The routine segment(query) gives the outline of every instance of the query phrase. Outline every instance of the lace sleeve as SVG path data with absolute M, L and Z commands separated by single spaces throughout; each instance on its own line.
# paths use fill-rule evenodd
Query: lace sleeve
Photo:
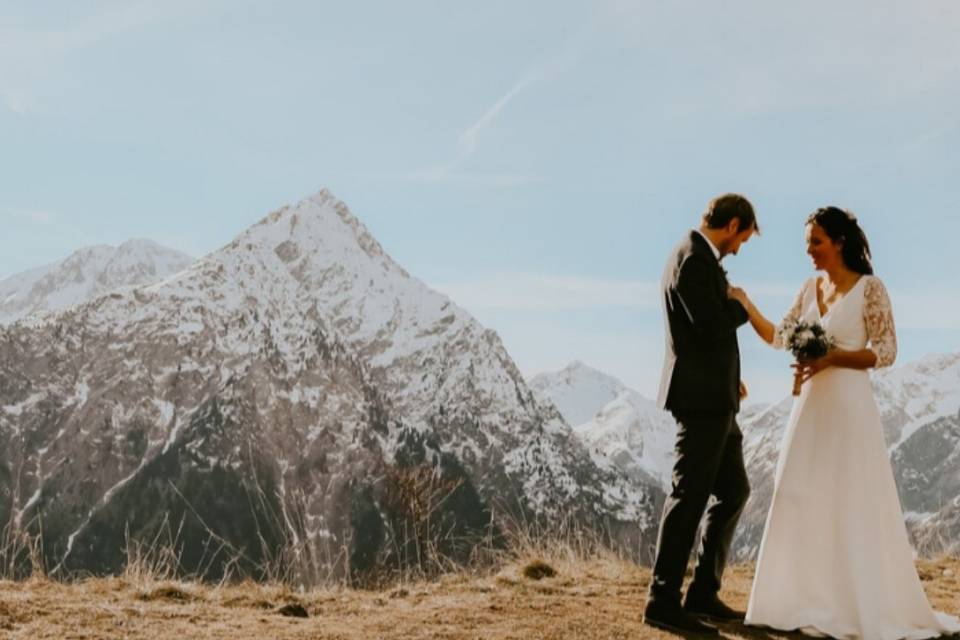
M 783 335 L 785 328 L 795 324 L 801 318 L 806 297 L 810 284 L 813 280 L 808 280 L 801 288 L 793 304 L 790 309 L 776 328 L 774 332 L 774 339 L 772 346 L 776 349 L 785 349 L 785 343 Z
M 864 317 L 870 348 L 877 356 L 876 368 L 891 366 L 895 361 L 897 353 L 897 341 L 891 303 L 882 281 L 875 277 L 870 277 L 865 284 L 864 295 L 865 299 L 864 308 Z

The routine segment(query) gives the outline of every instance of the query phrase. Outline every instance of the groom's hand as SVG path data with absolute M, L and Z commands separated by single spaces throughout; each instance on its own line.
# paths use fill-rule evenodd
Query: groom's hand
M 741 380 L 739 383 L 739 396 L 741 401 L 745 400 L 749 394 L 748 389 L 746 383 Z

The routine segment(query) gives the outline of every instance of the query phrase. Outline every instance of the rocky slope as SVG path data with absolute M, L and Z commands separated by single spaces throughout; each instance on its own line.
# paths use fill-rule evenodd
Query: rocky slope
M 332 573 L 361 575 L 440 547 L 444 555 L 465 558 L 478 538 L 494 535 L 505 514 L 518 519 L 573 517 L 637 548 L 649 548 L 662 493 L 630 482 L 615 465 L 591 458 L 552 405 L 537 401 L 497 337 L 443 295 L 434 292 L 395 263 L 345 205 L 326 191 L 273 213 L 222 248 L 159 283 L 120 290 L 62 311 L 28 318 L 0 332 L 0 523 L 42 533 L 43 549 L 53 570 L 116 571 L 123 563 L 124 538 L 147 539 L 164 531 L 180 552 L 184 569 L 216 576 L 237 565 L 261 576 L 275 565 L 296 566 L 307 582 Z

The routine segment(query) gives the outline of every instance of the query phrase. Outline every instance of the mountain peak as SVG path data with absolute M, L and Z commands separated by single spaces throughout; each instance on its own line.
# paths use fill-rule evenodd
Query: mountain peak
M 293 205 L 287 205 L 267 215 L 240 236 L 233 244 L 254 242 L 258 244 L 267 243 L 286 262 L 305 253 L 320 254 L 345 258 L 345 253 L 359 247 L 368 258 L 386 263 L 393 268 L 400 269 L 385 252 L 369 231 L 349 209 L 347 205 L 338 199 L 328 189 L 325 188 Z
M 540 397 L 550 400 L 569 424 L 596 460 L 609 459 L 628 476 L 639 482 L 652 482 L 660 486 L 668 486 L 672 467 L 673 437 L 674 431 L 673 420 L 652 401 L 626 386 L 616 378 L 576 360 L 558 372 L 541 374 L 531 380 L 530 385 Z
M 316 193 L 306 199 L 313 201 L 319 204 L 324 204 L 332 201 L 333 203 L 342 204 L 327 187 L 323 187 Z
M 565 367 L 561 372 L 562 373 L 596 376 L 600 376 L 614 380 L 616 379 L 596 368 L 589 365 L 580 360 L 574 360 Z M 618 379 L 617 381 L 618 385 L 620 383 Z
M 620 393 L 625 387 L 621 381 L 578 360 L 571 363 L 558 372 L 549 372 L 536 375 L 530 381 L 530 385 L 540 396 L 550 399 L 569 423 L 574 426 L 587 422 Z
M 380 558 L 394 522 L 386 473 L 432 466 L 432 476 L 464 487 L 437 518 L 464 526 L 450 534 L 459 540 L 482 539 L 493 527 L 488 505 L 537 518 L 567 513 L 586 523 L 604 522 L 605 532 L 635 549 L 645 548 L 656 536 L 655 508 L 663 492 L 654 484 L 635 483 L 606 460 L 595 462 L 554 410 L 536 401 L 499 339 L 446 297 L 407 274 L 387 256 L 362 224 L 327 190 L 273 212 L 238 235 L 234 241 L 174 275 L 144 287 L 127 289 L 29 325 L 20 323 L 0 362 L 0 426 L 22 433 L 0 452 L 0 490 L 11 496 L 17 522 L 55 521 L 61 524 L 50 547 L 54 566 L 69 571 L 115 566 L 114 540 L 154 538 L 155 513 L 182 513 L 184 502 L 203 527 L 190 523 L 184 548 L 202 550 L 184 561 L 184 568 L 212 564 L 201 548 L 205 529 L 238 548 L 254 545 L 261 551 L 251 562 L 280 557 L 290 534 L 305 543 L 305 553 L 320 559 L 327 548 L 346 548 L 348 553 L 323 565 L 303 565 L 303 576 L 365 570 L 358 558 Z M 269 487 L 251 517 L 238 519 L 249 505 L 248 483 Z M 275 537 L 246 524 L 266 521 L 270 513 L 285 524 Z M 218 484 L 214 492 L 204 480 L 215 470 Z M 11 478 L 26 478 L 25 485 L 3 484 Z M 82 479 L 83 491 L 69 490 Z M 359 506 L 365 517 L 350 516 Z
M 565 379 L 567 385 L 582 384 L 588 384 L 597 385 L 618 392 L 626 387 L 623 382 L 615 377 L 601 370 L 591 366 L 579 360 L 575 360 L 555 375 Z
M 116 249 L 120 251 L 149 251 L 176 252 L 175 250 L 165 247 L 150 239 L 146 238 L 132 238 L 121 243 Z

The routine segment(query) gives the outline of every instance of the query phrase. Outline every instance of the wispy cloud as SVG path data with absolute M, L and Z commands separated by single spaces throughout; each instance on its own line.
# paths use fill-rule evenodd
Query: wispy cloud
M 939 290 L 890 290 L 889 294 L 894 310 L 895 322 L 898 329 L 923 330 L 933 331 L 942 330 L 960 330 L 960 300 L 957 296 L 956 288 Z
M 584 276 L 562 276 L 537 273 L 505 272 L 457 282 L 431 283 L 434 288 L 449 296 L 466 309 L 480 313 L 493 312 L 542 312 L 617 308 L 660 313 L 660 283 L 652 281 L 596 278 Z M 894 307 L 897 328 L 916 330 L 960 330 L 960 303 L 955 290 L 943 289 L 903 290 L 891 289 L 889 293 Z M 797 283 L 746 282 L 741 285 L 772 321 L 777 322 L 793 301 L 798 291 Z
M 462 168 L 477 151 L 480 139 L 484 131 L 492 126 L 503 113 L 509 103 L 537 80 L 535 75 L 527 74 L 482 114 L 479 118 L 464 129 L 458 137 L 456 155 L 448 162 L 403 174 L 401 178 L 411 182 L 434 183 L 448 183 L 485 186 L 512 187 L 542 181 L 538 178 L 522 174 L 500 173 L 485 173 L 473 171 L 464 171 Z
M 479 137 L 484 130 L 489 127 L 502 113 L 507 105 L 519 94 L 538 79 L 533 75 L 528 75 L 519 81 L 504 95 L 498 100 L 477 120 L 465 129 L 458 138 L 460 153 L 454 164 L 460 164 L 476 151 Z
M 954 120 L 948 124 L 927 130 L 902 147 L 904 151 L 909 151 L 929 145 L 939 143 L 957 134 L 960 129 L 960 125 Z
M 41 208 L 7 207 L 0 206 L 0 221 L 8 232 L 25 232 L 31 237 L 43 239 L 41 243 L 44 251 L 56 246 L 72 251 L 82 246 L 103 243 L 102 238 L 86 227 L 78 226 L 72 217 L 62 212 Z M 30 253 L 27 246 L 18 246 L 9 253 L 21 252 Z M 22 265 L 23 269 L 35 266 L 27 262 Z
M 903 289 L 891 288 L 888 293 L 893 306 L 895 322 L 897 329 L 927 331 L 954 330 L 960 331 L 960 301 L 956 294 L 956 289 L 945 288 Z M 781 313 L 785 313 L 797 294 L 798 288 L 797 283 L 753 282 L 746 282 L 742 286 L 761 309 L 772 321 L 779 322 Z
M 0 100 L 8 111 L 21 115 L 27 113 L 29 109 L 29 102 L 26 96 L 20 92 L 9 89 L 0 89 Z
M 407 182 L 429 184 L 454 184 L 468 186 L 509 187 L 515 187 L 543 182 L 544 178 L 538 176 L 519 173 L 504 173 L 468 171 L 456 170 L 456 167 L 448 166 L 423 169 L 404 173 L 376 174 L 388 179 L 392 179 Z
M 455 183 L 507 187 L 517 186 L 544 181 L 541 177 L 518 173 L 486 173 L 463 169 L 480 147 L 482 138 L 506 112 L 508 106 L 530 89 L 551 79 L 564 72 L 579 55 L 593 29 L 592 25 L 566 42 L 564 46 L 550 57 L 530 66 L 508 90 L 482 112 L 480 116 L 463 129 L 457 137 L 455 155 L 448 162 L 402 174 L 403 179 L 414 182 Z
M 902 105 L 908 97 L 957 97 L 960 45 L 955 33 L 960 25 L 960 5 L 954 0 L 933 0 L 920 4 L 882 3 L 861 0 L 839 3 L 822 0 L 788 6 L 759 0 L 737 0 L 722 4 L 658 3 L 629 0 L 603 0 L 599 2 L 610 36 L 623 38 L 628 45 L 655 53 L 668 49 L 677 52 L 672 62 L 678 73 L 662 86 L 658 97 L 666 112 L 695 116 L 711 113 L 753 114 L 830 107 L 874 110 L 883 105 Z M 715 38 L 718 33 L 745 33 L 749 29 L 751 38 Z M 696 72 L 685 80 L 683 70 Z
M 513 272 L 454 282 L 431 284 L 497 331 L 520 367 L 528 376 L 543 371 L 560 369 L 572 360 L 579 359 L 619 377 L 645 395 L 652 397 L 656 394 L 663 354 L 663 333 L 660 315 L 659 282 Z M 960 330 L 960 303 L 952 291 L 928 289 L 921 292 L 890 290 L 898 330 L 921 331 Z M 741 337 L 745 375 L 751 387 L 751 402 L 769 402 L 779 400 L 790 386 L 790 372 L 784 354 L 773 351 L 746 330 Z M 755 282 L 743 284 L 771 320 L 778 323 L 797 293 L 797 282 Z M 625 311 L 636 321 L 629 326 L 575 326 L 564 320 L 565 314 L 576 312 L 595 313 L 598 318 Z M 902 341 L 901 347 L 908 353 L 911 346 Z
M 960 331 L 960 301 L 957 297 L 955 289 L 944 288 L 904 289 L 891 288 L 888 293 L 893 307 L 896 329 L 923 331 Z M 742 286 L 752 298 L 759 300 L 758 305 L 774 323 L 780 320 L 779 313 L 785 312 L 797 293 L 796 285 L 774 283 L 758 284 L 748 283 Z M 764 309 L 764 304 L 771 305 Z
M 466 281 L 434 284 L 434 288 L 449 296 L 466 309 L 479 312 L 499 311 L 564 311 L 580 309 L 615 307 L 648 309 L 659 308 L 658 284 L 651 282 L 602 279 L 577 276 L 560 276 L 524 273 L 504 273 Z
M 0 102 L 9 111 L 20 114 L 28 113 L 36 105 L 35 90 L 37 84 L 49 80 L 49 70 L 67 60 L 70 54 L 99 44 L 113 37 L 140 29 L 194 12 L 205 4 L 183 0 L 170 0 L 160 3 L 142 0 L 135 2 L 114 2 L 97 12 L 86 15 L 67 24 L 48 26 L 23 26 L 15 20 L 0 15 Z
M 581 309 L 599 309 L 613 307 L 660 311 L 660 283 L 655 281 L 608 279 L 579 276 L 560 276 L 544 274 L 510 272 L 457 282 L 438 283 L 433 286 L 469 310 L 484 311 L 559 311 Z M 796 284 L 747 282 L 742 285 L 751 296 L 787 308 L 797 292 Z
M 53 213 L 43 210 L 8 208 L 0 208 L 0 216 L 10 219 L 16 219 L 30 222 L 34 224 L 45 226 L 54 226 L 57 222 L 56 217 Z

